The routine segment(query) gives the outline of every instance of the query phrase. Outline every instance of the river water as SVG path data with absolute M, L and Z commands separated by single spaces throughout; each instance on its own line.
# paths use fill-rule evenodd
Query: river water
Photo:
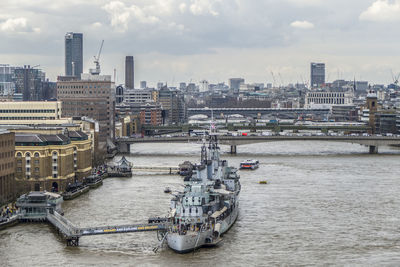
M 239 146 L 237 156 L 228 155 L 229 147 L 222 147 L 222 157 L 227 159 L 230 165 L 239 166 L 240 161 L 250 158 L 258 159 L 261 164 L 259 169 L 254 171 L 240 171 L 242 187 L 239 219 L 229 232 L 224 235 L 222 244 L 215 248 L 201 249 L 193 253 L 183 255 L 177 254 L 165 247 L 155 254 L 152 250 L 158 243 L 155 232 L 97 236 L 81 238 L 79 247 L 68 247 L 49 224 L 22 224 L 0 231 L 0 266 L 95 266 L 246 266 L 295 265 L 400 265 L 400 177 L 399 173 L 400 151 L 381 147 L 379 155 L 369 155 L 366 147 L 342 143 L 296 142 L 278 142 Z M 144 173 L 137 173 L 131 178 L 114 178 L 105 180 L 104 185 L 74 200 L 63 203 L 64 215 L 78 226 L 89 226 L 112 225 L 146 222 L 149 216 L 166 215 L 169 208 L 170 195 L 163 193 L 163 189 L 167 186 L 174 190 L 183 189 L 181 176 Z M 127 159 L 138 165 L 177 165 L 185 160 L 199 161 L 200 144 L 134 144 L 131 149 L 132 153 Z M 270 184 L 260 185 L 259 180 L 267 180 Z

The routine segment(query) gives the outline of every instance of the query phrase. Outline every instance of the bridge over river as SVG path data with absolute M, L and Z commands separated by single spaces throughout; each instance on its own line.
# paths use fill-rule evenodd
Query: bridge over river
M 364 145 L 369 147 L 369 153 L 373 154 L 378 153 L 378 146 L 400 146 L 400 137 L 392 136 L 394 137 L 384 136 L 310 136 L 234 136 L 219 135 L 218 139 L 220 144 L 231 146 L 231 154 L 237 154 L 237 146 L 242 145 L 266 142 L 304 141 L 318 141 L 331 142 L 348 143 Z M 130 144 L 141 143 L 202 143 L 202 138 L 197 136 L 195 137 L 158 137 L 130 138 L 122 138 L 116 139 L 116 144 L 120 153 L 130 153 Z

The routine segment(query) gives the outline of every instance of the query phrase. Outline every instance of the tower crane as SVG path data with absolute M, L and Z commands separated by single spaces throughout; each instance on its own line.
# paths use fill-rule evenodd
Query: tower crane
M 271 73 L 273 80 L 273 86 L 275 89 L 276 83 L 276 79 L 274 74 L 272 70 Z
M 102 40 L 101 45 L 97 56 L 98 57 L 94 56 L 94 61 L 96 68 L 94 69 L 90 69 L 90 73 L 93 75 L 99 75 L 101 71 L 100 64 L 100 58 L 104 42 L 104 40 Z
M 400 77 L 400 73 L 397 75 L 394 74 L 392 69 L 391 71 L 393 82 L 393 84 L 396 86 L 398 86 Z

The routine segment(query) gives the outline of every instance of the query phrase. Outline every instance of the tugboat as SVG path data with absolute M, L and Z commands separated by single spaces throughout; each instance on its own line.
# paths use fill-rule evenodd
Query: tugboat
M 247 160 L 240 163 L 240 169 L 247 169 L 254 170 L 258 168 L 259 166 L 259 161 L 257 160 L 249 159 L 251 160 Z
M 162 242 L 166 240 L 169 247 L 173 250 L 179 253 L 186 253 L 205 246 L 216 246 L 221 240 L 221 235 L 225 233 L 235 222 L 238 216 L 239 208 L 239 197 L 241 186 L 239 181 L 240 177 L 237 173 L 237 168 L 229 167 L 226 160 L 220 160 L 220 150 L 217 140 L 217 135 L 210 135 L 209 140 L 208 149 L 204 141 L 201 151 L 201 163 L 193 166 L 193 174 L 186 177 L 184 181 L 185 185 L 184 192 L 177 193 L 172 200 L 168 220 L 171 225 L 163 237 Z

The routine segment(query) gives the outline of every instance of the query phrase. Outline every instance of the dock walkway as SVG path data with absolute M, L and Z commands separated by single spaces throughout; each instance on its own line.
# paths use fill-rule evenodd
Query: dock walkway
M 79 238 L 83 236 L 98 235 L 106 234 L 129 233 L 134 232 L 157 231 L 166 231 L 168 227 L 168 223 L 164 222 L 162 223 L 140 224 L 134 224 L 115 226 L 111 226 L 91 227 L 81 228 L 77 227 L 71 222 L 55 211 L 48 211 L 46 218 L 48 222 L 50 222 L 67 241 L 67 246 L 79 246 Z

